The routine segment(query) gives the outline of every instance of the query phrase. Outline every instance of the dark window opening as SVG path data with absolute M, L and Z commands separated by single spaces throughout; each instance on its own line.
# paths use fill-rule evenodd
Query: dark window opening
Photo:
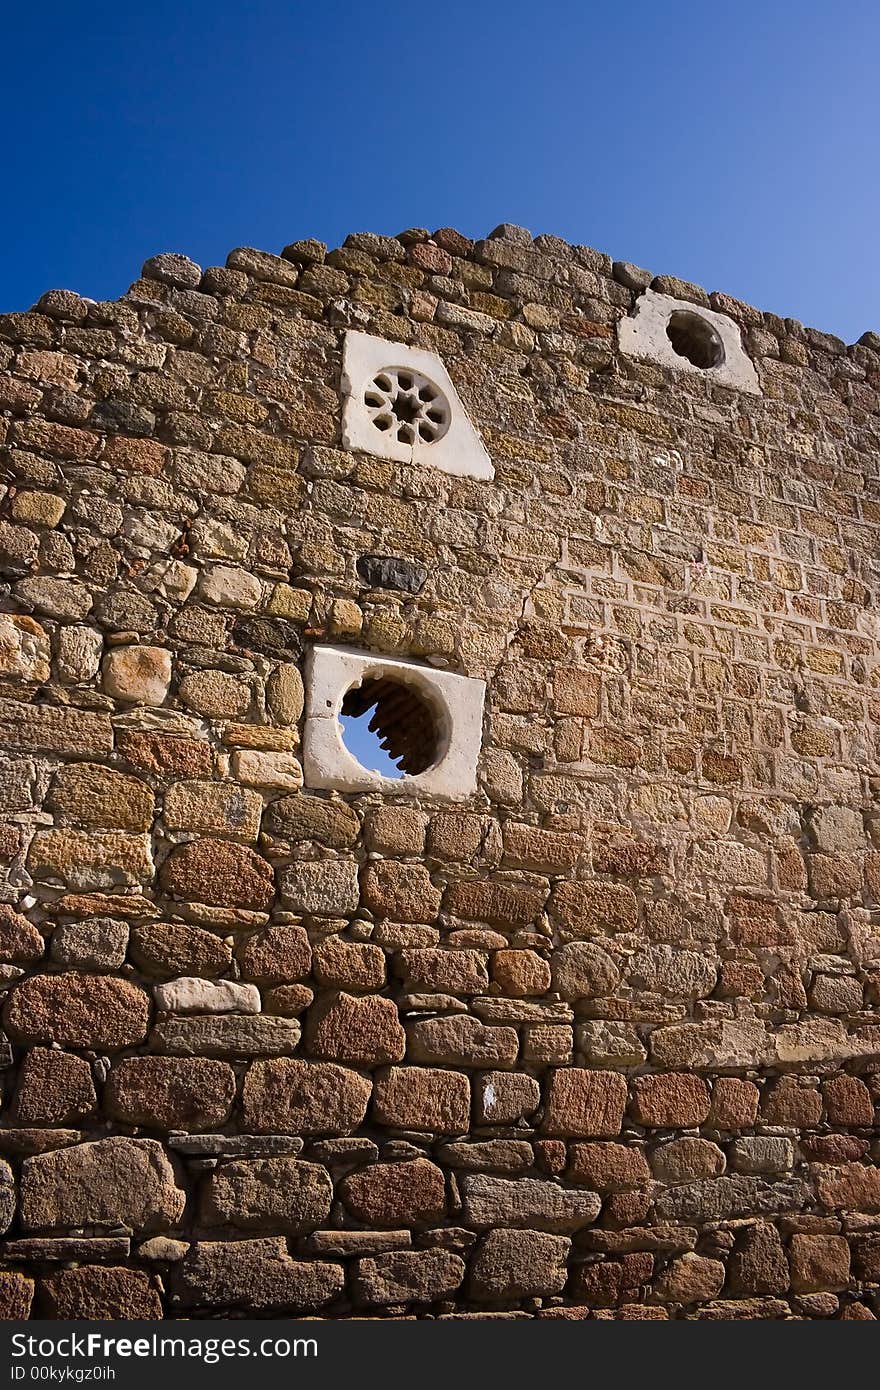
M 713 326 L 699 315 L 688 311 L 674 311 L 671 315 L 665 331 L 676 354 L 691 362 L 694 366 L 705 370 L 720 365 L 724 360 L 724 351 L 722 341 Z

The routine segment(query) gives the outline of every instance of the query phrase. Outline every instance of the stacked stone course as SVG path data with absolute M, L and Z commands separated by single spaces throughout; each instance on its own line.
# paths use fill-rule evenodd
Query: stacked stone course
M 157 255 L 117 303 L 50 290 L 31 311 L 0 316 L 0 983 L 4 992 L 0 1126 L 0 1304 L 6 1318 L 208 1317 L 875 1318 L 880 1306 L 880 1174 L 874 1116 L 880 1093 L 880 807 L 877 542 L 880 519 L 880 337 L 854 344 L 557 239 L 505 226 L 476 244 L 453 230 L 352 235 L 339 250 L 299 241 L 277 256 L 246 248 L 205 272 L 181 255 Z M 478 792 L 461 804 L 403 791 L 339 794 L 302 785 L 303 657 L 322 641 L 419 661 L 488 682 Z M 387 461 L 341 447 L 340 352 L 348 328 L 439 354 L 496 468 L 493 482 Z M 615 328 L 646 287 L 733 318 L 761 383 L 755 395 L 621 354 Z

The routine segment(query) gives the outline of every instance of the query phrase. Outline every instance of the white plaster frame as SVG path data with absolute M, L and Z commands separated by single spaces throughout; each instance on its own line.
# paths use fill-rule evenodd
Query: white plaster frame
M 754 394 L 761 394 L 757 373 L 743 346 L 739 326 L 727 315 L 648 289 L 637 300 L 633 314 L 618 321 L 618 344 L 623 353 L 713 381 L 722 386 Z M 670 317 L 677 312 L 684 312 L 703 319 L 717 334 L 723 349 L 723 360 L 715 366 L 704 368 L 695 365 L 675 351 L 666 333 Z
M 484 681 L 426 667 L 410 661 L 330 646 L 315 646 L 308 653 L 305 670 L 306 707 L 303 746 L 304 785 L 350 792 L 379 791 L 384 793 L 423 794 L 452 799 L 465 799 L 476 790 L 477 765 L 482 741 L 482 719 L 486 685 Z M 422 773 L 395 778 L 385 777 L 362 766 L 344 744 L 339 714 L 345 694 L 368 678 L 384 676 L 414 686 L 434 711 L 439 726 L 440 752 L 434 764 Z
M 494 480 L 494 467 L 478 433 L 473 425 L 441 360 L 436 354 L 351 330 L 345 333 L 342 378 L 343 408 L 343 445 L 384 459 L 438 468 L 448 474 Z M 399 441 L 393 432 L 382 432 L 375 427 L 364 403 L 364 395 L 377 374 L 392 368 L 410 369 L 426 377 L 444 393 L 451 416 L 446 433 L 431 443 L 417 438 L 412 445 Z

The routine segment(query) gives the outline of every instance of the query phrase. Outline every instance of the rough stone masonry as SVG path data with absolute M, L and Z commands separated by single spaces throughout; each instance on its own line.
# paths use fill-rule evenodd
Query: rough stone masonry
M 4 991 L 0 1131 L 0 1299 L 8 1318 L 383 1317 L 875 1319 L 880 1305 L 880 1174 L 874 1112 L 880 1095 L 880 676 L 877 609 L 880 508 L 880 338 L 869 332 L 856 345 L 588 249 L 505 225 L 476 244 L 453 230 L 353 235 L 337 251 L 303 240 L 277 256 L 246 248 L 205 272 L 181 255 L 157 255 L 117 303 L 50 290 L 32 310 L 0 317 L 0 798 L 0 974 Z M 476 792 L 460 802 L 383 786 L 353 794 L 302 785 L 303 671 L 318 644 L 395 657 L 487 682 Z M 494 478 L 462 477 L 342 446 L 343 337 L 350 329 L 437 355 L 494 467 Z M 709 328 L 680 369 L 622 352 L 617 330 L 647 288 L 682 304 L 675 353 L 703 310 L 735 324 L 756 390 L 718 383 Z

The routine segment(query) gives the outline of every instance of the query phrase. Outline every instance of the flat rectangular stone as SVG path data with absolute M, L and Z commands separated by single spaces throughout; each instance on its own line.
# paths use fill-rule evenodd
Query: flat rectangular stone
M 472 1002 L 472 1012 L 486 1022 L 505 1023 L 572 1023 L 574 1015 L 572 1008 L 565 1003 L 543 1002 L 531 1000 L 488 997 L 477 997 Z
M 257 1014 L 261 1011 L 261 998 L 258 988 L 254 985 L 225 980 L 206 980 L 199 977 L 185 976 L 153 987 L 157 1008 L 168 1013 L 206 1013 L 214 1014 L 232 1011 L 250 1015 Z
M 48 1237 L 44 1238 L 25 1238 L 9 1241 L 0 1245 L 0 1256 L 11 1261 L 81 1261 L 90 1263 L 108 1260 L 118 1261 L 129 1258 L 131 1241 L 128 1237 Z
M 150 1051 L 189 1056 L 276 1056 L 293 1054 L 300 1037 L 300 1026 L 295 1020 L 263 1015 L 219 1014 L 189 1018 L 173 1018 L 156 1025 L 150 1036 Z
M 303 1145 L 302 1137 L 288 1135 L 240 1136 L 229 1136 L 214 1134 L 172 1134 L 168 1140 L 168 1147 L 182 1155 L 196 1157 L 232 1156 L 245 1157 L 269 1157 L 279 1155 L 295 1155 L 301 1152 Z
M 13 700 L 0 700 L 0 745 L 8 750 L 25 750 L 55 752 L 69 754 L 109 754 L 113 746 L 113 733 L 110 719 L 105 715 L 70 708 L 59 708 L 47 705 L 33 705 Z
M 306 1249 L 312 1253 L 329 1256 L 364 1256 L 411 1248 L 411 1235 L 409 1231 L 340 1231 L 314 1231 L 306 1242 Z

